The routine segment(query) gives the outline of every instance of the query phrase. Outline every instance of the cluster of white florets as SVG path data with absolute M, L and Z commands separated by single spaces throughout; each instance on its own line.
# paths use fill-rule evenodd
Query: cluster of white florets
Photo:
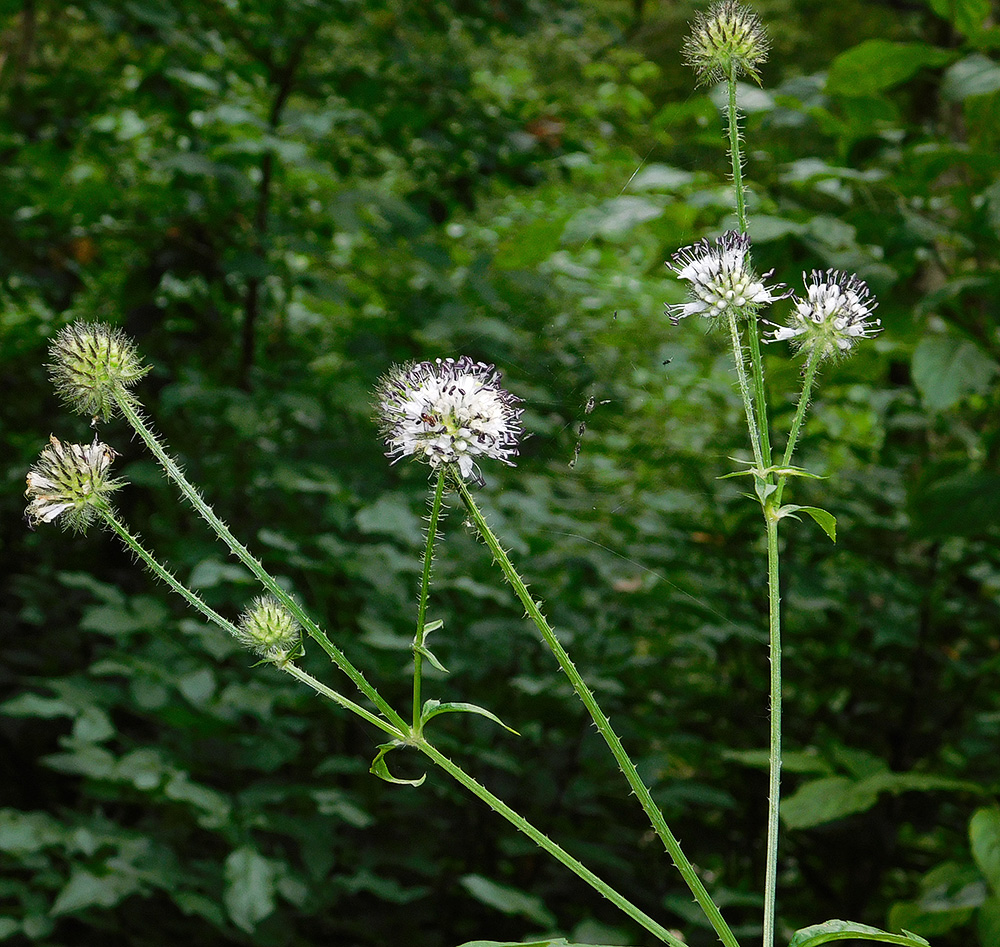
M 755 275 L 749 262 L 750 240 L 747 235 L 731 230 L 712 242 L 706 239 L 673 253 L 671 266 L 678 279 L 690 282 L 688 302 L 667 306 L 667 313 L 674 325 L 682 318 L 696 314 L 708 317 L 723 316 L 729 311 L 745 315 L 748 308 L 770 303 L 789 295 L 782 285 L 767 286 L 764 281 L 771 273 L 766 273 L 762 278 Z
M 836 270 L 814 271 L 807 277 L 803 274 L 806 285 L 806 298 L 796 298 L 786 326 L 772 325 L 773 329 L 766 341 L 790 340 L 797 348 L 824 359 L 847 354 L 859 340 L 874 337 L 881 329 L 881 320 L 872 316 L 877 305 L 865 281 L 855 275 Z
M 463 478 L 483 481 L 476 467 L 476 457 L 489 457 L 513 466 L 522 430 L 520 400 L 500 386 L 501 374 L 494 366 L 464 356 L 458 359 L 440 359 L 396 367 L 381 380 L 377 390 L 378 419 L 388 448 L 386 455 L 394 462 L 405 456 L 414 456 L 437 468 L 443 465 L 456 465 Z

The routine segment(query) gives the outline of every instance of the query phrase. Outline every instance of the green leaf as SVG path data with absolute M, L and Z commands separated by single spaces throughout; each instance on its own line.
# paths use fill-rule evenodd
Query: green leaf
M 74 869 L 69 881 L 60 892 L 50 910 L 53 916 L 71 913 L 95 906 L 105 908 L 111 908 L 141 888 L 140 882 L 134 877 L 121 874 L 110 873 L 99 876 L 83 869 Z
M 855 97 L 873 96 L 903 82 L 925 67 L 939 67 L 948 63 L 953 56 L 949 51 L 921 43 L 896 43 L 879 39 L 867 40 L 837 56 L 830 67 L 826 87 L 827 93 Z
M 982 808 L 975 812 L 969 824 L 969 834 L 972 854 L 975 861 L 995 894 L 1000 894 L 1000 810 L 993 808 Z
M 942 411 L 955 405 L 961 398 L 970 393 L 983 394 L 989 390 L 992 381 L 1000 367 L 971 341 L 952 335 L 936 334 L 925 336 L 915 350 L 912 362 L 913 379 L 926 406 L 932 410 Z
M 563 938 L 556 938 L 526 942 L 522 941 L 514 942 L 501 942 L 480 940 L 463 943 L 460 947 L 608 947 L 608 945 L 582 944 L 570 942 Z
M 391 775 L 384 758 L 388 753 L 397 748 L 404 745 L 401 741 L 391 741 L 390 743 L 379 745 L 377 755 L 372 762 L 370 767 L 369 772 L 390 783 L 401 785 L 410 785 L 416 787 L 422 785 L 426 778 L 426 773 L 417 779 L 407 779 L 397 778 Z
M 538 896 L 528 894 L 516 888 L 500 884 L 478 874 L 468 874 L 459 879 L 462 886 L 479 902 L 509 915 L 521 915 L 540 925 L 551 928 L 555 926 L 556 920 Z
M 1000 65 L 980 53 L 974 53 L 952 65 L 945 73 L 941 86 L 941 94 L 943 98 L 953 101 L 961 101 L 971 97 L 987 95 L 1000 90 Z
M 840 920 L 829 921 L 799 930 L 789 943 L 789 947 L 809 947 L 837 940 L 867 940 L 893 944 L 909 945 L 909 947 L 930 947 L 924 938 L 905 932 L 901 935 L 893 934 L 866 925 Z
M 824 531 L 835 544 L 836 540 L 836 517 L 827 511 L 817 507 L 793 505 L 784 505 L 778 511 L 778 516 L 782 517 L 792 515 L 796 512 L 803 512 L 808 514 Z
M 870 809 L 878 802 L 878 790 L 847 777 L 835 776 L 812 781 L 803 785 L 781 805 L 781 818 L 789 829 L 810 828 Z
M 427 659 L 433 667 L 444 673 L 450 673 L 447 669 L 426 646 L 416 646 L 413 650 Z
M 972 36 L 981 31 L 983 25 L 991 10 L 991 0 L 928 0 L 929 6 L 938 16 L 951 22 L 957 30 L 967 36 Z
M 513 734 L 520 735 L 517 731 L 507 726 L 495 714 L 477 705 L 465 702 L 449 702 L 443 703 L 433 699 L 426 701 L 423 707 L 421 717 L 421 726 L 439 714 L 456 712 L 476 714 L 488 718 Z
M 991 897 L 985 901 L 978 911 L 976 917 L 976 922 L 980 945 L 995 945 L 1000 944 L 1000 897 Z
M 827 775 L 831 773 L 831 767 L 828 761 L 819 756 L 816 752 L 800 751 L 782 751 L 782 771 L 790 773 L 822 774 Z M 769 751 L 763 748 L 754 750 L 732 751 L 723 751 L 723 758 L 735 761 L 747 766 L 764 770 L 769 769 Z
M 258 923 L 273 912 L 275 905 L 275 865 L 248 846 L 244 846 L 230 853 L 225 862 L 226 889 L 223 898 L 228 914 L 236 926 L 247 932 L 252 932 Z

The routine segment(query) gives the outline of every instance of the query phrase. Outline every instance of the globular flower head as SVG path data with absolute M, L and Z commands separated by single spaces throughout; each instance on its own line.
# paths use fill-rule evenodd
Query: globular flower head
M 67 404 L 79 413 L 106 420 L 116 413 L 118 399 L 130 397 L 128 391 L 150 369 L 142 364 L 133 344 L 121 331 L 102 324 L 75 323 L 61 329 L 51 347 L 49 369 L 51 379 Z
M 697 14 L 690 35 L 686 38 L 683 48 L 684 60 L 697 72 L 699 84 L 710 83 L 746 75 L 759 83 L 757 67 L 766 60 L 769 49 L 769 41 L 760 20 L 752 10 L 735 0 L 719 0 L 705 13 Z
M 771 273 L 759 278 L 754 274 L 749 262 L 750 239 L 746 234 L 730 230 L 712 243 L 705 239 L 672 255 L 673 265 L 668 263 L 678 279 L 690 281 L 689 300 L 683 304 L 667 305 L 667 314 L 675 325 L 682 318 L 695 314 L 711 317 L 719 316 L 735 310 L 741 312 L 785 297 L 788 293 L 780 283 L 769 287 L 763 282 Z
M 271 596 L 262 596 L 255 599 L 242 614 L 237 629 L 237 636 L 244 645 L 268 660 L 278 662 L 285 661 L 294 654 L 301 640 L 300 625 L 287 608 Z
M 24 513 L 30 527 L 58 520 L 63 527 L 83 533 L 97 516 L 100 507 L 107 505 L 107 497 L 124 484 L 124 480 L 108 478 L 109 467 L 117 455 L 113 449 L 95 439 L 91 445 L 68 444 L 64 445 L 55 436 L 50 436 L 50 445 L 43 450 L 38 461 L 27 473 L 25 495 L 30 501 Z
M 513 466 L 522 430 L 520 400 L 500 386 L 501 374 L 494 366 L 464 356 L 458 359 L 440 359 L 396 367 L 380 380 L 377 390 L 378 420 L 388 448 L 386 454 L 393 462 L 410 454 L 436 468 L 446 465 L 457 465 L 462 477 L 484 482 L 474 463 L 479 456 L 491 457 Z
M 860 339 L 871 338 L 881 331 L 881 321 L 872 315 L 877 305 L 865 281 L 853 274 L 832 270 L 822 272 L 814 270 L 807 279 L 803 273 L 806 284 L 806 297 L 802 299 L 797 297 L 787 326 L 775 326 L 765 341 L 789 340 L 799 349 L 823 359 L 847 354 Z

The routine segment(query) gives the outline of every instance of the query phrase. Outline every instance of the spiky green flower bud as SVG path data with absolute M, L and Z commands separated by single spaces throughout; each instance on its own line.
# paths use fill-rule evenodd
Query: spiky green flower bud
M 132 342 L 119 330 L 100 323 L 75 323 L 62 329 L 51 346 L 49 367 L 50 376 L 59 393 L 70 407 L 79 413 L 104 420 L 110 419 L 117 412 L 117 400 L 130 397 L 128 390 L 146 374 L 150 367 L 143 365 Z
M 117 454 L 113 449 L 95 439 L 91 445 L 63 444 L 54 436 L 50 436 L 50 446 L 43 450 L 37 463 L 28 471 L 25 495 L 31 501 L 25 511 L 27 521 L 32 530 L 38 523 L 58 520 L 63 527 L 83 533 L 97 516 L 101 507 L 107 508 L 107 497 L 125 483 L 122 479 L 108 479 L 108 470 Z
M 735 0 L 719 0 L 705 13 L 697 14 L 690 34 L 685 41 L 683 51 L 685 60 L 697 73 L 699 84 L 716 82 L 745 75 L 759 83 L 758 66 L 766 61 L 770 42 L 756 13 Z
M 238 637 L 243 644 L 268 660 L 279 663 L 288 659 L 294 652 L 301 640 L 300 628 L 299 624 L 287 608 L 271 596 L 262 596 L 255 599 L 241 616 L 238 627 Z

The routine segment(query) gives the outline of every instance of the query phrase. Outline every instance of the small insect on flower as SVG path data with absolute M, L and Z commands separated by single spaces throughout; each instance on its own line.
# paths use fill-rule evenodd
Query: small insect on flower
M 89 445 L 70 444 L 64 445 L 54 436 L 50 436 L 50 445 L 43 450 L 37 463 L 27 472 L 25 497 L 31 501 L 25 511 L 26 520 L 32 529 L 38 524 L 59 520 L 62 526 L 83 533 L 97 516 L 101 507 L 107 508 L 107 497 L 125 483 L 122 479 L 108 479 L 108 471 L 117 454 L 112 448 L 96 439 Z
M 478 456 L 491 457 L 513 466 L 522 430 L 520 400 L 500 386 L 501 374 L 494 366 L 464 356 L 458 359 L 439 359 L 395 367 L 381 379 L 376 390 L 377 419 L 388 448 L 386 454 L 394 463 L 402 457 L 412 455 L 436 468 L 450 464 L 457 465 L 462 477 L 484 483 L 474 463 Z
M 785 297 L 790 294 L 781 283 L 769 287 L 762 281 L 770 276 L 770 271 L 758 279 L 749 264 L 750 238 L 745 234 L 730 230 L 714 241 L 714 246 L 707 238 L 672 254 L 673 264 L 667 263 L 678 279 L 690 282 L 688 302 L 667 306 L 666 312 L 675 326 L 681 318 L 696 314 L 711 317 L 720 316 L 731 310 L 744 311 Z
M 766 33 L 758 17 L 751 9 L 735 0 L 720 0 L 705 13 L 697 14 L 690 35 L 686 38 L 683 49 L 685 61 L 696 71 L 699 83 L 712 83 L 745 75 L 760 83 L 757 67 L 766 61 L 769 45 Z
M 877 304 L 865 281 L 855 275 L 835 270 L 819 271 L 813 270 L 808 278 L 803 274 L 806 285 L 806 299 L 796 298 L 787 327 L 772 324 L 774 331 L 764 338 L 766 342 L 789 340 L 798 349 L 822 359 L 848 354 L 858 340 L 871 338 L 881 331 L 881 320 L 872 316 Z

